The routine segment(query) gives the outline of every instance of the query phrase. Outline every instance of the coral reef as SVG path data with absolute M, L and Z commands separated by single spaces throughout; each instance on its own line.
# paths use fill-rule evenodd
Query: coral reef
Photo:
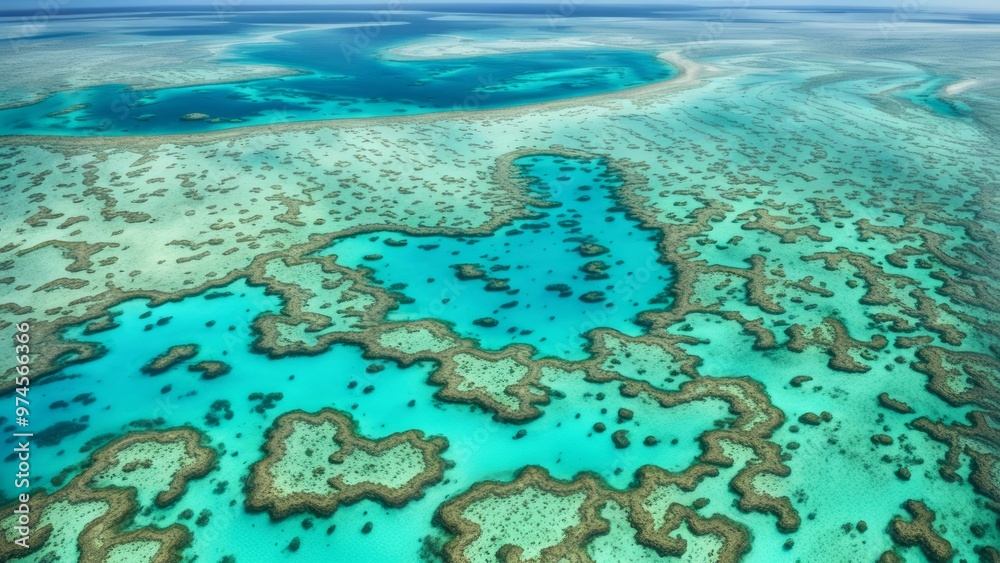
M 107 561 L 112 553 L 127 551 L 139 541 L 154 545 L 150 561 L 157 563 L 179 562 L 182 550 L 191 542 L 190 532 L 183 524 L 173 524 L 165 528 L 149 527 L 134 528 L 132 522 L 138 510 L 147 507 L 139 502 L 151 492 L 155 506 L 163 508 L 174 503 L 185 493 L 189 481 L 204 477 L 212 468 L 216 459 L 216 451 L 203 445 L 203 436 L 193 429 L 181 428 L 161 431 L 134 432 L 106 444 L 92 454 L 86 469 L 53 494 L 39 491 L 32 494 L 32 526 L 34 530 L 30 550 L 26 552 L 5 538 L 0 541 L 0 558 L 7 560 L 28 555 L 42 558 L 68 556 L 87 562 Z M 66 537 L 76 526 L 82 526 L 79 537 Z M 15 504 L 2 507 L 5 514 L 12 514 Z M 163 461 L 165 453 L 174 463 L 154 466 Z M 13 516 L 6 516 L 2 522 L 7 529 Z
M 354 422 L 345 414 L 329 409 L 312 414 L 297 410 L 281 415 L 267 433 L 267 440 L 263 447 L 264 457 L 252 466 L 246 486 L 246 508 L 251 511 L 267 511 L 274 520 L 284 519 L 294 514 L 307 511 L 320 516 L 331 516 L 340 505 L 352 504 L 364 499 L 374 500 L 388 507 L 400 507 L 423 496 L 424 489 L 438 483 L 443 477 L 445 465 L 439 454 L 449 445 L 443 438 L 424 439 L 422 432 L 415 430 L 394 434 L 378 440 L 370 440 L 355 434 Z

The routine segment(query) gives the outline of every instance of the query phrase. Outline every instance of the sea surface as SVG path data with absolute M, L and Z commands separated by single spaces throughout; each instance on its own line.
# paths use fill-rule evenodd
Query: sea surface
M 1000 545 L 999 503 L 976 479 L 970 451 L 999 463 L 1000 309 L 998 294 L 998 68 L 967 53 L 997 53 L 997 16 L 865 9 L 739 10 L 579 5 L 543 8 L 475 7 L 379 12 L 367 10 L 65 11 L 74 31 L 38 33 L 26 44 L 113 38 L 140 50 L 146 41 L 232 39 L 215 59 L 222 65 L 264 65 L 296 71 L 294 76 L 136 91 L 120 83 L 53 89 L 35 103 L 0 111 L 0 135 L 35 136 L 0 148 L 0 231 L 11 243 L 0 254 L 0 311 L 55 319 L 99 298 L 54 300 L 50 280 L 87 279 L 76 289 L 97 293 L 120 284 L 133 292 L 106 311 L 117 326 L 92 333 L 84 322 L 67 323 L 59 337 L 94 345 L 99 357 L 64 368 L 32 387 L 35 483 L 50 493 L 82 470 L 98 444 L 129 432 L 193 426 L 218 453 L 217 465 L 175 504 L 138 511 L 129 527 L 185 525 L 193 532 L 183 561 L 440 561 L 453 534 L 441 527 L 440 507 L 493 481 L 510 483 L 528 466 L 543 467 L 557 487 L 593 478 L 604 495 L 634 494 L 647 467 L 675 477 L 696 464 L 712 470 L 692 487 L 666 483 L 638 502 L 660 523 L 675 502 L 747 532 L 742 561 L 873 561 L 885 553 L 930 562 L 929 547 L 890 534 L 908 499 L 923 501 L 937 513 L 931 531 L 950 545 L 947 560 L 990 561 L 986 549 Z M 366 499 L 341 505 L 331 517 L 302 510 L 281 521 L 244 509 L 248 473 L 263 457 L 268 428 L 284 413 L 327 409 L 349 413 L 359 436 L 374 440 L 411 430 L 447 439 L 444 479 L 401 507 Z M 307 301 L 296 328 L 310 344 L 328 335 L 323 318 L 354 335 L 386 327 L 433 326 L 444 342 L 493 358 L 510 352 L 516 366 L 544 366 L 533 385 L 538 416 L 509 421 L 481 399 L 446 397 L 444 391 L 470 392 L 474 381 L 442 388 L 434 355 L 379 354 L 370 342 L 337 342 L 327 349 L 264 353 L 260 321 L 292 314 L 282 294 Z M 452 36 L 464 41 L 535 40 L 548 34 L 594 40 L 568 47 L 427 60 L 396 56 L 399 48 Z M 598 563 L 660 560 L 660 554 L 638 541 L 625 507 L 609 501 L 597 507 L 609 528 L 577 548 Z M 550 524 L 569 513 L 526 503 L 543 522 L 509 530 L 509 507 L 492 505 L 482 537 L 544 545 Z M 677 70 L 656 56 L 669 50 L 707 66 L 705 77 L 688 90 L 632 99 L 628 90 L 677 77 Z M 169 299 L 131 279 L 147 275 L 122 260 L 135 247 L 175 269 L 179 281 Z M 356 130 L 273 134 L 264 128 L 239 138 L 240 127 L 359 118 Z M 744 486 L 782 500 L 802 519 L 797 532 L 777 528 L 777 510 L 745 506 Z M 686 561 L 716 561 L 722 542 L 682 524 Z M 156 376 L 142 368 L 172 346 L 197 345 L 198 354 Z M 67 242 L 29 273 L 19 258 L 42 240 Z M 253 251 L 224 285 L 219 264 L 248 241 Z M 232 371 L 210 380 L 187 368 L 198 361 L 223 361 Z M 496 179 L 498 157 L 514 152 L 515 189 Z M 384 296 L 384 314 L 373 319 L 352 308 L 373 293 Z M 765 459 L 782 467 L 740 483 L 736 473 Z M 704 461 L 713 431 L 722 434 L 726 459 Z M 470 223 L 500 215 L 531 201 L 487 233 Z M 209 146 L 197 134 L 225 129 L 237 136 Z M 978 79 L 969 96 L 946 96 L 948 85 Z M 89 199 L 101 202 L 83 221 L 67 211 Z M 672 405 L 669 399 L 716 385 L 723 390 Z M 428 115 L 413 131 L 392 121 L 393 116 Z M 68 268 L 82 242 L 106 244 Z M 148 210 L 152 221 L 131 223 L 117 211 Z M 476 110 L 510 108 L 510 120 L 475 115 Z M 643 180 L 626 195 L 624 168 Z M 936 373 L 927 355 L 938 350 L 948 358 Z M 747 430 L 774 415 L 774 428 L 762 434 Z M 54 551 L 69 561 L 78 555 L 71 542 Z M 3 477 L 0 503 L 19 492 Z M 110 235 L 88 230 L 101 221 L 115 222 Z M 580 99 L 552 114 L 545 102 Z M 249 41 L 263 29 L 280 33 L 270 41 Z M 610 435 L 625 428 L 632 442 L 621 446 Z M 416 165 L 401 165 L 397 154 L 420 154 Z M 176 259 L 177 245 L 206 256 Z M 1000 463 L 985 473 L 991 484 L 1000 483 Z M 913 409 L 885 407 L 883 393 Z M 210 512 L 201 525 L 181 516 Z M 176 211 L 206 198 L 195 214 Z M 156 200 L 158 189 L 184 198 Z M 350 285 L 337 269 L 358 273 Z M 233 412 L 220 421 L 220 400 Z M 975 427 L 977 412 L 993 426 Z
M 256 26 L 297 23 L 358 26 L 283 33 L 277 42 L 235 44 L 219 61 L 224 64 L 268 65 L 301 73 L 295 76 L 232 83 L 148 90 L 134 89 L 126 84 L 111 84 L 54 93 L 39 103 L 0 111 L 0 129 L 7 133 L 83 136 L 98 135 L 183 134 L 253 125 L 269 125 L 303 121 L 394 116 L 507 107 L 617 91 L 674 77 L 677 71 L 652 52 L 618 49 L 581 49 L 502 54 L 484 57 L 419 60 L 393 59 L 391 49 L 429 36 L 473 33 L 486 27 L 474 21 L 440 21 L 426 15 L 374 17 L 366 12 L 320 12 L 309 18 L 237 14 L 222 24 L 214 16 L 194 15 L 190 25 L 143 27 L 141 21 L 129 31 L 130 39 L 122 48 L 142 49 L 143 41 L 168 41 L 206 34 L 238 39 Z
M 399 308 L 389 314 L 388 320 L 405 321 L 436 319 L 448 323 L 463 337 L 476 339 L 483 348 L 494 350 L 513 343 L 530 344 L 542 355 L 575 360 L 586 358 L 584 333 L 603 326 L 637 337 L 644 331 L 634 321 L 637 314 L 650 307 L 662 307 L 669 303 L 670 268 L 657 260 L 657 235 L 627 216 L 613 197 L 621 181 L 599 161 L 580 161 L 552 156 L 535 156 L 515 160 L 523 176 L 532 180 L 533 196 L 556 207 L 536 208 L 534 217 L 518 221 L 486 237 L 401 236 L 391 233 L 361 234 L 337 240 L 325 253 L 336 255 L 337 262 L 354 269 L 369 268 L 376 283 L 393 288 L 405 297 Z M 460 279 L 460 265 L 471 265 L 485 274 L 477 279 Z M 497 324 L 486 331 L 474 324 L 480 319 L 493 319 Z M 487 290 L 490 279 L 506 282 L 503 290 Z M 586 253 L 581 245 L 596 245 L 593 256 Z M 586 271 L 587 264 L 599 265 L 597 270 Z

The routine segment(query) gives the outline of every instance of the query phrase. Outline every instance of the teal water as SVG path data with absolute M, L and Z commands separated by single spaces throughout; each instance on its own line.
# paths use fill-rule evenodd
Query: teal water
M 621 181 L 598 160 L 583 161 L 552 156 L 521 157 L 515 164 L 531 182 L 538 198 L 559 204 L 555 208 L 531 209 L 539 214 L 535 218 L 520 220 L 486 237 L 403 236 L 392 232 L 359 235 L 336 241 L 325 253 L 336 255 L 339 265 L 372 268 L 375 281 L 396 290 L 413 302 L 404 302 L 388 315 L 390 320 L 437 319 L 451 324 L 461 336 L 478 339 L 483 348 L 496 349 L 515 342 L 535 346 L 541 354 L 573 359 L 585 358 L 583 333 L 604 326 L 637 337 L 643 330 L 633 322 L 637 312 L 667 306 L 665 293 L 673 276 L 669 267 L 657 261 L 655 232 L 643 230 L 618 207 L 614 193 Z M 486 275 L 483 279 L 459 280 L 456 265 L 473 264 Z M 600 280 L 580 269 L 595 260 L 608 266 Z M 603 246 L 608 253 L 584 257 L 578 249 L 585 243 Z M 488 280 L 506 280 L 509 290 L 487 291 Z M 498 325 L 486 328 L 473 324 L 480 319 L 495 319 Z M 599 294 L 600 302 L 585 302 L 580 298 L 589 293 Z M 392 246 L 406 240 L 405 246 Z
M 621 90 L 674 77 L 677 71 L 651 53 L 619 50 L 563 50 L 504 54 L 444 60 L 392 60 L 384 55 L 388 48 L 421 38 L 427 33 L 454 33 L 456 23 L 417 20 L 407 25 L 382 27 L 358 49 L 358 28 L 304 31 L 283 35 L 281 42 L 231 47 L 226 63 L 280 66 L 301 71 L 302 75 L 223 84 L 134 91 L 119 83 L 55 93 L 39 103 L 0 111 L 0 128 L 5 134 L 102 135 L 191 133 L 251 125 L 268 125 L 301 121 L 390 116 L 509 107 Z M 180 38 L 193 32 L 188 27 L 172 31 Z M 172 37 L 170 29 L 158 32 L 157 39 Z M 191 114 L 204 114 L 204 118 L 184 119 Z M 77 106 L 83 107 L 67 113 L 58 113 Z
M 718 276 L 697 285 L 697 298 L 750 319 L 763 317 L 783 345 L 790 323 L 815 328 L 826 317 L 838 318 L 860 340 L 883 332 L 892 342 L 882 351 L 853 353 L 873 369 L 863 375 L 833 371 L 823 348 L 757 350 L 754 334 L 714 314 L 692 313 L 667 331 L 687 338 L 677 346 L 701 359 L 698 372 L 707 377 L 752 377 L 786 417 L 770 439 L 781 446 L 791 476 L 756 480 L 762 491 L 790 496 L 803 521 L 797 534 L 779 533 L 772 515 L 739 511 L 730 481 L 753 455 L 735 447 L 734 464 L 689 492 L 670 491 L 657 506 L 711 499 L 703 515 L 722 514 L 750 528 L 754 546 L 745 561 L 875 561 L 883 551 L 896 550 L 908 560 L 925 560 L 918 548 L 895 546 L 885 529 L 906 499 L 925 499 L 937 512 L 936 527 L 959 552 L 954 560 L 976 560 L 976 545 L 1000 545 L 996 515 L 969 485 L 968 459 L 962 455 L 959 481 L 945 481 L 938 470 L 948 448 L 911 425 L 917 416 L 955 426 L 980 407 L 951 405 L 927 391 L 927 375 L 913 370 L 919 348 L 900 345 L 897 336 L 938 336 L 915 318 L 914 331 L 892 332 L 872 314 L 899 309 L 859 304 L 868 289 L 847 263 L 832 268 L 802 257 L 843 247 L 867 255 L 884 271 L 913 277 L 941 307 L 941 319 L 969 334 L 958 350 L 993 353 L 997 340 L 966 319 L 992 319 L 992 313 L 943 292 L 940 271 L 958 280 L 985 280 L 926 254 L 929 266 L 900 267 L 883 259 L 894 249 L 921 241 L 865 235 L 859 224 L 919 227 L 972 267 L 981 266 L 991 247 L 972 255 L 994 224 L 991 214 L 972 215 L 991 203 L 989 188 L 998 168 L 988 143 L 971 128 L 968 107 L 939 93 L 957 78 L 924 74 L 919 66 L 885 64 L 837 83 L 832 68 L 850 63 L 821 54 L 794 60 L 733 54 L 718 65 L 749 74 L 713 79 L 649 110 L 593 117 L 576 108 L 565 121 L 526 119 L 524 142 L 564 144 L 644 165 L 659 193 L 649 204 L 672 223 L 689 221 L 708 199 L 734 208 L 687 242 L 706 263 L 746 269 L 748 255 L 766 254 L 772 296 L 789 311 L 780 317 L 745 302 L 742 278 Z M 151 309 L 140 299 L 113 308 L 121 327 L 85 338 L 77 327 L 66 336 L 100 343 L 108 354 L 32 387 L 33 431 L 74 420 L 80 431 L 34 449 L 35 484 L 55 491 L 48 478 L 88 457 L 82 446 L 99 435 L 120 436 L 145 421 L 160 429 L 188 424 L 206 432 L 220 464 L 176 505 L 137 515 L 135 525 L 171 525 L 185 509 L 213 513 L 206 527 L 186 521 L 194 536 L 184 560 L 278 561 L 292 559 L 285 547 L 293 536 L 303 539 L 297 558 L 304 561 L 416 561 L 423 538 L 441 533 L 432 520 L 438 505 L 486 479 L 509 480 L 523 465 L 542 465 L 558 480 L 591 470 L 616 489 L 630 486 L 635 469 L 647 464 L 681 472 L 701 453 L 696 437 L 733 419 L 725 404 L 711 399 L 664 410 L 642 396 L 625 400 L 616 385 L 581 381 L 582 373 L 546 375 L 543 384 L 555 391 L 541 418 L 524 425 L 499 425 L 477 407 L 439 402 L 427 380 L 436 366 L 423 362 L 406 368 L 365 359 L 358 347 L 338 346 L 319 356 L 271 360 L 250 351 L 252 319 L 281 309 L 279 300 L 237 281 L 225 298 L 193 297 Z M 661 295 L 675 282 L 670 269 L 656 261 L 655 240 L 615 206 L 619 181 L 600 161 L 534 156 L 516 162 L 537 196 L 558 206 L 530 208 L 539 216 L 510 223 L 487 237 L 410 236 L 388 231 L 342 239 L 326 250 L 345 266 L 370 268 L 373 280 L 403 297 L 388 320 L 436 319 L 491 350 L 518 342 L 535 346 L 540 357 L 585 358 L 583 333 L 600 325 L 638 337 L 637 312 L 671 306 Z M 285 79 L 147 92 L 113 106 L 123 93 L 119 84 L 94 88 L 91 107 L 53 119 L 42 115 L 80 101 L 83 92 L 67 92 L 32 107 L 15 132 L 56 131 L 74 135 L 135 131 L 180 132 L 333 116 L 390 115 L 528 103 L 644 83 L 643 68 L 671 71 L 645 53 L 614 52 L 541 53 L 417 63 L 380 59 L 380 49 L 444 29 L 445 23 L 420 22 L 390 30 L 349 67 L 332 54 L 319 61 L 317 48 L 352 38 L 355 31 L 293 33 L 286 44 L 239 48 L 233 59 L 308 68 L 311 74 Z M 448 438 L 446 481 L 428 488 L 424 498 L 390 511 L 368 501 L 340 508 L 330 519 L 298 515 L 279 523 L 244 512 L 242 484 L 275 417 L 295 409 L 314 412 L 327 406 L 350 413 L 368 439 L 412 429 Z M 687 380 L 676 375 L 677 360 L 656 346 L 633 346 L 617 354 L 604 368 L 672 391 Z M 747 228 L 741 213 L 759 207 L 794 220 L 779 227 L 816 226 L 833 241 L 781 244 L 773 234 Z M 140 373 L 141 366 L 171 346 L 194 343 L 200 355 L 154 378 Z M 485 120 L 477 136 L 494 142 L 486 151 L 456 150 L 459 162 L 517 148 L 521 142 Z M 601 561 L 630 561 L 635 532 L 625 520 L 622 532 L 595 539 L 609 547 Z M 203 359 L 230 363 L 231 373 L 208 382 L 186 368 Z M 470 264 L 509 287 L 486 292 L 486 279 L 458 279 L 457 264 Z M 258 414 L 251 393 L 283 393 L 275 408 Z M 914 407 L 907 416 L 877 406 L 883 392 Z M 216 422 L 206 417 L 215 401 L 230 400 L 233 417 Z M 810 295 L 789 285 L 806 277 L 835 295 Z M 607 264 L 606 279 L 589 279 L 580 267 L 597 259 Z M 812 426 L 797 422 L 800 414 L 832 412 L 833 422 Z M 632 446 L 616 450 L 609 435 L 616 428 L 628 428 Z M 202 111 L 229 122 L 179 121 L 188 111 Z M 585 258 L 575 249 L 585 242 L 609 248 L 608 253 Z M 204 152 L 183 154 L 188 166 L 215 166 Z M 142 31 L 159 38 L 195 33 L 187 28 Z M 620 406 L 634 410 L 636 420 L 622 425 L 614 416 Z M 114 169 L 100 168 L 100 181 L 118 189 Z M 253 185 L 259 159 L 247 159 L 246 185 Z M 896 440 L 889 446 L 875 446 L 871 435 L 885 432 Z M 892 211 L 924 196 L 924 211 Z M 10 173 L 13 197 L 30 176 Z M 778 27 L 747 33 L 754 40 L 779 34 Z M 845 531 L 843 525 L 865 519 L 868 532 Z M 55 190 L 35 205 L 75 196 Z M 587 292 L 604 292 L 604 301 L 579 300 Z M 906 482 L 893 473 L 901 465 L 913 470 Z M 800 387 L 788 382 L 806 373 L 814 379 Z M 912 306 L 912 286 L 895 288 Z M 654 448 L 640 444 L 646 434 L 661 440 Z M 687 560 L 714 560 L 691 548 Z M 592 431 L 596 421 L 608 425 L 604 435 Z M 493 328 L 475 324 L 486 317 L 496 320 Z M 372 534 L 360 533 L 364 522 L 374 523 Z M 77 192 L 73 179 L 58 188 Z M 497 65 L 492 78 L 477 71 Z M 181 158 L 167 166 L 187 171 Z M 271 22 L 285 15 L 254 15 Z M 135 199 L 126 186 L 120 201 Z M 0 492 L 15 492 L 4 478 Z
M 191 552 L 211 562 L 231 553 L 239 560 L 279 560 L 292 537 L 300 536 L 302 560 L 361 561 L 410 561 L 425 536 L 435 532 L 431 519 L 439 503 L 483 479 L 511 479 L 522 466 L 541 463 L 557 478 L 568 479 L 583 470 L 595 471 L 617 488 L 629 487 L 635 469 L 652 463 L 677 472 L 690 465 L 701 451 L 696 437 L 727 416 L 727 404 L 715 401 L 684 405 L 667 411 L 652 401 L 628 401 L 638 420 L 628 427 L 638 436 L 655 433 L 663 443 L 656 447 L 616 450 L 608 434 L 596 435 L 590 429 L 596 421 L 615 428 L 617 386 L 586 383 L 578 376 L 567 376 L 551 384 L 567 396 L 544 408 L 550 414 L 529 425 L 527 437 L 512 440 L 518 427 L 497 423 L 475 408 L 438 402 L 426 380 L 433 366 L 423 363 L 404 369 L 387 362 L 384 370 L 371 375 L 359 348 L 339 346 L 320 356 L 271 360 L 250 351 L 252 318 L 280 308 L 278 300 L 238 281 L 226 289 L 234 295 L 210 300 L 200 296 L 150 309 L 143 300 L 132 300 L 112 309 L 120 328 L 83 338 L 78 327 L 67 334 L 101 344 L 109 351 L 101 359 L 67 370 L 67 377 L 33 389 L 39 424 L 82 419 L 88 427 L 54 445 L 36 447 L 32 457 L 39 486 L 64 467 L 84 461 L 88 454 L 79 449 L 94 436 L 125 433 L 132 421 L 160 419 L 154 427 L 194 426 L 205 431 L 220 453 L 218 469 L 204 479 L 190 482 L 189 492 L 176 505 L 137 516 L 136 523 L 168 525 L 185 509 L 212 511 L 208 526 L 197 528 Z M 245 514 L 241 484 L 251 463 L 258 461 L 264 432 L 280 414 L 298 408 L 312 413 L 326 406 L 351 413 L 362 435 L 373 438 L 412 429 L 447 437 L 451 445 L 442 456 L 457 464 L 445 473 L 446 481 L 427 490 L 426 496 L 399 509 L 387 510 L 370 501 L 343 507 L 308 531 L 302 528 L 305 513 L 274 524 L 266 514 Z M 199 356 L 158 376 L 143 375 L 138 368 L 172 345 L 199 344 Z M 185 368 L 190 362 L 222 360 L 234 368 L 228 375 L 207 382 Z M 247 396 L 255 392 L 284 394 L 274 409 L 257 414 Z M 213 426 L 205 422 L 213 401 L 230 400 L 233 417 Z M 70 401 L 81 393 L 92 393 L 92 403 Z M 53 411 L 47 406 L 60 399 L 70 404 Z M 375 524 L 367 536 L 359 531 L 368 520 Z M 607 394 L 607 401 L 594 399 L 595 390 Z M 6 479 L 0 485 L 7 494 L 14 492 Z M 228 482 L 223 493 L 213 492 L 221 482 Z M 325 535 L 330 524 L 338 527 L 332 536 Z M 372 393 L 361 391 L 373 384 Z
M 942 95 L 942 90 L 957 80 L 953 78 L 936 76 L 928 76 L 925 80 L 902 89 L 896 95 L 915 105 L 929 110 L 946 117 L 968 117 L 972 109 L 965 103 L 960 100 L 947 98 Z

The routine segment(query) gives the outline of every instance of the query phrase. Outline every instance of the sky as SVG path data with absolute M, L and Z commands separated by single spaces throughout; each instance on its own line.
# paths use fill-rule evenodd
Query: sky
M 142 8 L 156 6 L 201 6 L 211 9 L 222 3 L 239 6 L 294 4 L 309 4 L 329 6 L 367 4 L 374 6 L 418 4 L 476 4 L 480 5 L 501 4 L 557 4 L 564 2 L 599 4 L 616 4 L 612 0 L 516 0 L 499 2 L 495 0 L 425 0 L 421 1 L 401 0 L 362 1 L 356 0 L 293 0 L 286 2 L 279 0 L 0 0 L 2 10 L 39 10 L 46 11 L 63 8 L 87 8 L 109 6 Z M 677 2 L 665 2 L 661 0 L 630 0 L 621 3 L 652 5 L 695 5 L 709 7 L 739 7 L 743 8 L 771 6 L 807 6 L 811 7 L 826 6 L 883 7 L 912 11 L 915 6 L 917 10 L 944 10 L 967 9 L 1000 11 L 1000 0 L 696 0 Z

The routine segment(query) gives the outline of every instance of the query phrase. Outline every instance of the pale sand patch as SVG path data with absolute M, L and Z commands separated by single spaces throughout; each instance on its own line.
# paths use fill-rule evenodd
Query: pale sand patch
M 976 79 L 968 79 L 948 85 L 942 91 L 942 95 L 949 97 L 957 96 L 978 85 L 983 81 Z

